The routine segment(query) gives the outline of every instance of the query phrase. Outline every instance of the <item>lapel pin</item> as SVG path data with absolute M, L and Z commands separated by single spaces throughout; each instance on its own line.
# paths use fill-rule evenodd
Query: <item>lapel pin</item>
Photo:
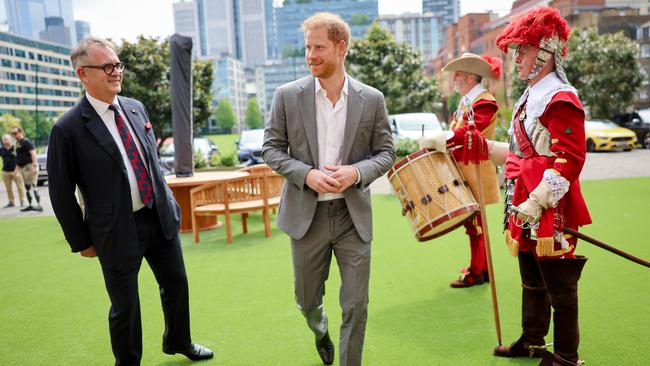
M 146 128 L 147 130 L 152 128 L 152 125 L 150 121 L 147 121 L 144 126 L 145 126 L 145 130 Z
M 136 113 L 136 111 L 133 107 L 131 110 L 132 113 Z

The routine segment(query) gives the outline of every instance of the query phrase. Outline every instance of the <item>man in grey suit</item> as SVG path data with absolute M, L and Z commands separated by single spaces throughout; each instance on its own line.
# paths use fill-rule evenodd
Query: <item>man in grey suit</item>
M 345 73 L 344 62 L 350 37 L 349 27 L 339 16 L 329 13 L 318 13 L 304 21 L 302 26 L 305 37 L 306 60 L 312 75 L 282 86 L 275 91 L 271 116 L 266 125 L 263 154 L 266 163 L 286 178 L 278 216 L 278 226 L 291 237 L 296 303 L 316 337 L 316 348 L 324 364 L 332 364 L 334 359 L 334 346 L 329 336 L 327 319 L 322 301 L 333 251 L 339 267 L 341 278 L 340 301 L 342 309 L 342 323 L 340 331 L 340 366 L 360 365 L 366 325 L 372 232 L 372 217 L 369 185 L 391 167 L 395 156 L 384 98 L 381 92 L 352 78 Z

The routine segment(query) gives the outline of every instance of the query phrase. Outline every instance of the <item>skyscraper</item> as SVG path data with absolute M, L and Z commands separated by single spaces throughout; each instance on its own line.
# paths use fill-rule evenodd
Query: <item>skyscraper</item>
M 308 2 L 304 1 L 303 2 L 293 1 L 290 3 L 285 2 L 283 6 L 275 9 L 276 22 L 277 48 L 280 54 L 286 56 L 292 52 L 304 48 L 304 37 L 301 29 L 301 25 L 304 20 L 315 13 L 325 11 L 331 12 L 339 15 L 350 25 L 352 38 L 360 38 L 364 36 L 367 29 L 378 16 L 378 0 L 341 0 L 337 1 L 327 0 L 313 0 Z
M 86 21 L 76 20 L 75 23 L 75 27 L 77 39 L 76 40 L 77 43 L 91 35 L 90 27 L 90 23 Z
M 183 1 L 184 2 L 173 3 L 174 25 L 175 33 L 192 38 L 193 45 L 192 54 L 195 57 L 204 54 L 202 45 L 200 39 L 199 15 L 198 8 L 198 3 L 191 1 L 187 2 Z
M 272 0 L 195 0 L 178 2 L 173 4 L 175 25 L 175 31 L 180 34 L 194 38 L 195 48 L 200 49 L 199 56 L 227 56 L 241 60 L 248 68 L 265 62 L 269 48 L 267 37 L 267 18 L 272 20 Z M 267 6 L 271 6 L 270 12 L 266 10 Z
M 422 12 L 424 13 L 431 12 L 435 15 L 442 16 L 442 24 L 443 28 L 451 24 L 458 22 L 460 11 L 460 0 L 422 0 Z
M 5 5 L 10 34 L 11 33 L 36 40 L 40 39 L 69 46 L 76 40 L 76 32 L 73 15 L 72 0 L 5 0 Z

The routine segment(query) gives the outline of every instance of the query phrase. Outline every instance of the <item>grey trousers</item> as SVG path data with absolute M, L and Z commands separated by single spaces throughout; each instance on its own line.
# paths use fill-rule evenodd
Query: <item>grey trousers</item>
M 319 202 L 311 225 L 305 236 L 298 240 L 292 239 L 291 244 L 294 273 L 295 296 L 298 308 L 305 317 L 308 325 L 319 341 L 328 330 L 328 323 L 322 300 L 325 292 L 325 282 L 328 278 L 332 252 L 335 255 L 341 276 L 341 284 L 339 299 L 342 310 L 342 322 L 340 330 L 339 357 L 341 366 L 357 366 L 361 364 L 367 314 L 371 245 L 360 238 L 355 229 L 343 199 Z

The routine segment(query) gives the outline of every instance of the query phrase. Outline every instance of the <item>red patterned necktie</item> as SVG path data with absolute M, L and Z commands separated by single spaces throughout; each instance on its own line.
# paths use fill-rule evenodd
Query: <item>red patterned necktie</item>
M 118 110 L 114 105 L 110 105 L 109 109 L 114 112 L 116 125 L 128 157 L 136 177 L 139 190 L 143 204 L 149 208 L 153 207 L 153 195 L 151 179 L 144 165 L 132 136 L 121 115 Z

